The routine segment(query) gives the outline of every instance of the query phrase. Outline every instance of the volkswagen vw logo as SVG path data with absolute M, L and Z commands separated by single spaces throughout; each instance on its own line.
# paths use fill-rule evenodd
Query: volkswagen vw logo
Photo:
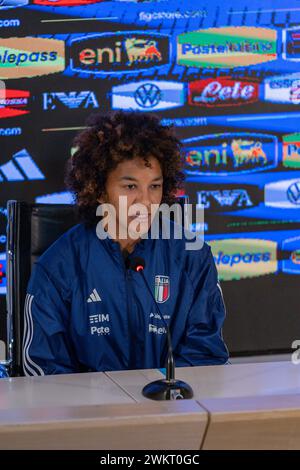
M 161 91 L 158 86 L 155 85 L 150 83 L 146 83 L 138 87 L 134 94 L 134 97 L 136 102 L 140 107 L 145 108 L 152 108 L 154 107 L 160 102 L 161 98 Z
M 287 190 L 287 196 L 289 200 L 292 204 L 299 205 L 300 205 L 300 181 L 294 182 L 296 183 L 291 184 Z

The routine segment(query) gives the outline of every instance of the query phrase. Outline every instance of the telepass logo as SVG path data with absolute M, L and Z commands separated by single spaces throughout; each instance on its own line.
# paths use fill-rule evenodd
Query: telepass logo
M 25 37 L 21 38 L 0 38 L 0 78 L 5 79 L 27 78 L 35 76 L 45 75 L 57 72 L 63 71 L 65 66 L 65 46 L 64 41 L 55 39 L 36 37 Z

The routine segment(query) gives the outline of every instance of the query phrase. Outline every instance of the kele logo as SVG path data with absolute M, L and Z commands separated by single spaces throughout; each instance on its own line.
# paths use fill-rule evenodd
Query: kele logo
M 53 39 L 37 37 L 26 37 L 22 38 L 0 38 L 0 79 L 12 79 L 45 75 L 57 72 L 63 71 L 65 66 L 65 46 L 64 41 Z
M 75 38 L 71 42 L 71 55 L 70 66 L 73 71 L 84 72 L 95 74 L 104 74 L 126 72 L 136 72 L 154 67 L 159 67 L 168 63 L 170 54 L 169 49 L 169 38 L 167 35 L 152 33 L 129 31 L 129 32 L 90 34 Z
M 247 104 L 258 100 L 259 83 L 242 80 L 237 80 L 221 77 L 217 79 L 204 79 L 188 83 L 188 103 L 193 106 L 217 107 L 218 106 L 231 106 Z

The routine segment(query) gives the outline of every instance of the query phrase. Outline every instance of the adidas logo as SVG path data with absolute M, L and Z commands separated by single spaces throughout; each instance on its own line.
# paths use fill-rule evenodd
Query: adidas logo
M 0 165 L 0 182 L 7 181 L 14 181 L 37 180 L 41 180 L 45 179 L 45 177 L 33 160 L 27 151 L 24 149 L 13 155 L 12 159 L 8 162 L 4 164 Z
M 96 289 L 93 289 L 92 293 L 90 295 L 87 300 L 88 303 L 94 302 L 98 302 L 101 301 L 101 298 L 98 293 Z

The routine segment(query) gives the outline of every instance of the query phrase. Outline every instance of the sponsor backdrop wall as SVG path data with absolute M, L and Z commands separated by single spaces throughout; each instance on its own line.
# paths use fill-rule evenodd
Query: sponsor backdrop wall
M 1 340 L 5 341 L 5 252 L 6 201 L 13 198 L 46 203 L 71 202 L 63 186 L 63 171 L 75 133 L 84 127 L 87 116 L 92 112 L 116 109 L 128 109 L 158 113 L 165 124 L 174 124 L 184 144 L 186 180 L 186 191 L 192 202 L 205 207 L 205 238 L 211 244 L 227 304 L 228 316 L 224 331 L 231 352 L 281 351 L 289 349 L 293 340 L 300 337 L 299 300 L 300 258 L 300 0 L 247 1 L 241 0 L 179 1 L 21 0 L 0 0 L 0 77 L 2 84 L 0 107 L 0 189 L 0 295 Z

